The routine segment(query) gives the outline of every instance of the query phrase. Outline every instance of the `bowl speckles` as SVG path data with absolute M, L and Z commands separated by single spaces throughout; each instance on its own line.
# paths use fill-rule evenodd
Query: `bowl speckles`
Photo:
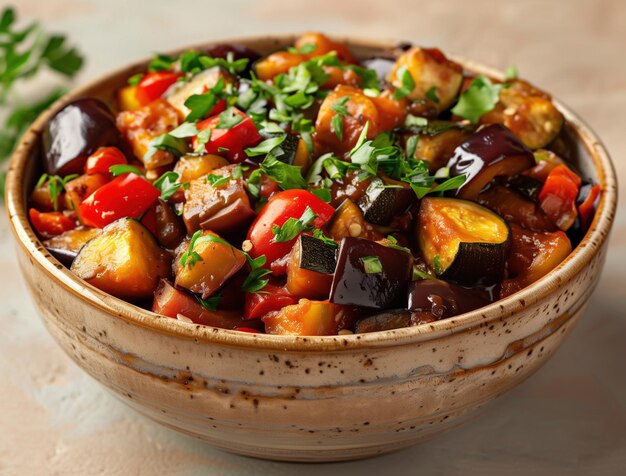
M 586 237 L 565 262 L 543 279 L 507 299 L 471 313 L 427 325 L 367 335 L 304 338 L 258 335 L 203 327 L 161 317 L 112 297 L 80 281 L 45 250 L 27 222 L 25 199 L 37 176 L 40 132 L 47 119 L 66 102 L 81 96 L 95 96 L 112 103 L 115 90 L 146 63 L 129 66 L 69 94 L 43 114 L 25 135 L 11 161 L 6 188 L 6 202 L 18 248 L 18 259 L 28 286 L 50 333 L 78 364 L 130 406 L 166 426 L 197 437 L 226 450 L 264 458 L 300 461 L 325 461 L 355 459 L 396 450 L 461 424 L 487 403 L 520 383 L 549 359 L 582 314 L 600 274 L 616 204 L 616 180 L 608 155 L 593 133 L 565 107 L 559 105 L 567 120 L 567 132 L 577 150 L 578 168 L 601 184 L 604 192 L 594 222 Z M 292 37 L 237 40 L 264 53 L 293 42 Z M 387 49 L 391 44 L 347 39 L 357 56 L 365 57 Z M 461 61 L 468 69 L 498 77 L 497 72 L 467 61 Z

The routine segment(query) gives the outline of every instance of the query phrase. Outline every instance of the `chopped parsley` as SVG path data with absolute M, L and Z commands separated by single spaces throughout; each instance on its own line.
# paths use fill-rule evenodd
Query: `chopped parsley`
M 398 70 L 396 74 L 401 83 L 401 86 L 396 88 L 393 97 L 398 100 L 406 97 L 410 95 L 415 87 L 415 82 L 410 72 L 404 64 Z
M 209 174 L 206 178 L 209 183 L 213 186 L 215 187 L 219 187 L 224 184 L 230 181 L 231 177 L 229 176 L 223 176 L 211 174 Z
M 230 107 L 225 110 L 219 115 L 219 121 L 216 128 L 229 130 L 244 120 L 244 116 L 237 113 L 235 108 Z
M 440 262 L 440 256 L 436 254 L 433 260 L 433 264 L 434 270 L 436 275 L 439 276 L 442 274 L 442 270 Z
M 498 102 L 502 85 L 498 84 L 493 84 L 488 77 L 482 75 L 473 79 L 469 86 L 461 95 L 457 103 L 451 111 L 454 114 L 470 121 L 475 124 L 485 114 L 493 110 Z
M 318 239 L 322 241 L 326 244 L 335 248 L 339 247 L 338 246 L 335 240 L 326 236 L 323 231 L 317 228 L 312 229 L 313 237 Z
M 374 256 L 365 256 L 360 258 L 363 265 L 364 269 L 367 274 L 377 274 L 382 272 L 383 268 L 379 258 Z
M 312 229 L 311 224 L 317 217 L 310 207 L 307 206 L 301 217 L 298 219 L 292 217 L 287 219 L 281 226 L 274 224 L 272 227 L 273 241 L 278 243 L 290 241 L 304 231 Z
M 426 93 L 426 98 L 433 102 L 438 104 L 439 102 L 439 98 L 437 94 L 437 87 L 435 86 L 431 86 Z
M 343 117 L 349 116 L 346 104 L 349 100 L 349 96 L 344 96 L 331 106 L 331 108 L 335 113 L 331 120 L 331 126 L 339 141 L 343 141 Z
M 189 188 L 189 183 L 185 182 L 183 183 L 179 182 L 181 176 L 176 172 L 172 171 L 168 171 L 161 175 L 153 184 L 156 188 L 160 190 L 161 194 L 161 200 L 167 201 L 177 192 L 179 188 L 183 187 L 185 189 Z
M 44 173 L 39 179 L 35 187 L 41 187 L 47 184 L 51 201 L 52 202 L 54 211 L 57 211 L 59 206 L 59 198 L 65 191 L 65 187 L 68 182 L 78 177 L 78 174 L 71 174 L 64 177 L 61 177 L 57 175 L 51 175 Z
M 217 294 L 206 299 L 203 299 L 198 296 L 194 294 L 196 299 L 201 306 L 207 310 L 212 311 L 216 311 L 222 298 L 221 294 Z
M 505 78 L 508 82 L 508 80 L 513 80 L 518 78 L 518 69 L 514 66 L 509 66 L 505 71 Z
M 114 177 L 128 173 L 133 173 L 140 176 L 145 176 L 141 170 L 134 166 L 126 164 L 120 164 L 118 165 L 113 165 L 109 167 L 109 171 Z

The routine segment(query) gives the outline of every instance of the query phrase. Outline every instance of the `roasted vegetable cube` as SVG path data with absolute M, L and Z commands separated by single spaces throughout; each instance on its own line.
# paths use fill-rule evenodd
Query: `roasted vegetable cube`
M 87 242 L 74 261 L 71 268 L 78 276 L 98 288 L 119 298 L 131 300 L 139 300 L 151 297 L 161 278 L 167 277 L 170 273 L 170 256 L 160 248 L 149 231 L 134 219 L 124 218 L 107 225 L 99 235 Z
M 201 295 L 203 299 L 215 294 L 224 283 L 244 266 L 246 260 L 244 254 L 228 245 L 218 242 L 201 240 L 208 235 L 218 237 L 215 233 L 205 230 L 197 241 L 185 240 L 177 249 L 176 257 L 173 266 L 175 277 L 175 285 Z M 194 249 L 189 249 L 191 244 Z
M 382 309 L 399 308 L 406 306 L 406 294 L 408 285 L 410 281 L 413 262 L 413 257 L 407 252 L 386 246 L 367 240 L 355 238 L 344 238 L 340 244 L 335 272 L 330 295 L 330 301 L 334 303 Z
M 336 246 L 329 245 L 320 240 L 309 235 L 302 234 L 293 246 L 287 270 L 287 290 L 293 295 L 313 299 L 327 299 L 329 294 L 336 263 Z

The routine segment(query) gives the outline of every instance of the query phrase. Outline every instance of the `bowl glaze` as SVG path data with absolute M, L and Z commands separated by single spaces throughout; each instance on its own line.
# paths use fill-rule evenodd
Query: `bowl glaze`
M 77 278 L 45 250 L 27 220 L 26 198 L 39 172 L 40 134 L 47 120 L 67 102 L 82 96 L 95 96 L 113 105 L 115 91 L 131 75 L 143 70 L 144 61 L 114 72 L 68 94 L 40 116 L 24 136 L 11 161 L 6 184 L 6 204 L 17 245 L 17 256 L 26 282 L 48 330 L 70 357 L 81 367 L 135 410 L 170 428 L 199 438 L 217 447 L 237 453 L 268 459 L 299 461 L 331 461 L 363 458 L 403 448 L 459 425 L 491 401 L 527 378 L 550 358 L 583 313 L 602 269 L 617 200 L 616 177 L 606 150 L 587 126 L 562 104 L 556 103 L 567 119 L 566 132 L 575 151 L 578 168 L 602 185 L 603 193 L 596 216 L 585 238 L 562 264 L 542 279 L 512 296 L 476 311 L 431 324 L 371 334 L 327 337 L 296 337 L 249 334 L 189 324 L 157 315 L 105 294 Z M 292 36 L 230 40 L 266 53 L 294 42 Z M 358 58 L 376 55 L 394 46 L 390 43 L 344 38 Z M 498 78 L 502 73 L 455 57 L 468 70 Z

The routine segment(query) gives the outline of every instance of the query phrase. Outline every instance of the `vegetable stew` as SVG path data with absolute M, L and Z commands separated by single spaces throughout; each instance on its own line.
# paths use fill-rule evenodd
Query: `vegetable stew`
M 292 47 L 263 56 L 241 45 L 219 45 L 205 51 L 187 51 L 177 57 L 157 55 L 143 72 L 132 77 L 117 93 L 116 111 L 96 98 L 82 98 L 64 106 L 49 122 L 43 133 L 42 175 L 30 194 L 29 220 L 47 248 L 78 276 L 107 293 L 179 321 L 251 332 L 297 335 L 330 335 L 380 331 L 432 322 L 473 310 L 516 292 L 545 275 L 565 259 L 590 226 L 602 189 L 576 171 L 563 138 L 563 117 L 548 94 L 511 73 L 504 81 L 472 75 L 437 49 L 403 45 L 378 58 L 356 58 L 347 47 L 319 33 L 305 33 Z

